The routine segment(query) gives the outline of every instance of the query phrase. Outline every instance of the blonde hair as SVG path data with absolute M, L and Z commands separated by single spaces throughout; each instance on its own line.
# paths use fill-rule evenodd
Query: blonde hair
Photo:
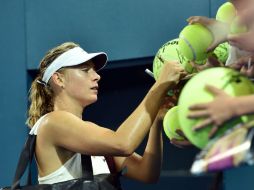
M 48 66 L 59 56 L 63 53 L 75 47 L 78 47 L 79 45 L 75 43 L 71 42 L 66 42 L 48 51 L 42 60 L 41 60 L 39 68 L 39 72 L 37 76 L 32 83 L 29 92 L 29 100 L 31 104 L 30 105 L 28 113 L 28 117 L 26 123 L 29 127 L 32 127 L 40 117 L 52 111 L 53 111 L 54 105 L 53 106 L 54 95 L 52 90 L 49 85 L 44 85 L 40 83 L 38 83 L 38 81 L 42 81 L 42 78 L 45 71 Z

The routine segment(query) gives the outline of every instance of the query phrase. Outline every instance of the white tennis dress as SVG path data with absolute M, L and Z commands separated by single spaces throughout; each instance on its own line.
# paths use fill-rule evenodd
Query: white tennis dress
M 81 155 L 80 153 L 76 153 L 63 165 L 55 171 L 50 174 L 46 176 L 40 177 L 38 175 L 38 180 L 39 184 L 51 184 L 59 182 L 65 181 L 82 177 Z M 108 166 L 104 157 L 105 156 L 91 156 L 93 170 L 93 174 L 95 175 L 100 174 L 110 173 Z M 33 127 L 30 132 L 31 135 L 37 135 L 37 131 L 40 126 L 40 124 L 43 119 L 45 115 L 44 115 L 37 121 Z

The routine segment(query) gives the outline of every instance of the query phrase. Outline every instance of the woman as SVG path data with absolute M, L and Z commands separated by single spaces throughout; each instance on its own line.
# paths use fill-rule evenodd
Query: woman
M 80 154 L 92 155 L 92 159 L 94 175 L 102 173 L 110 173 L 103 156 L 113 156 L 115 167 L 118 172 L 126 166 L 128 171 L 123 175 L 144 182 L 154 182 L 158 179 L 161 167 L 162 159 L 162 141 L 160 121 L 161 119 L 159 109 L 168 90 L 168 88 L 176 85 L 184 73 L 180 66 L 174 63 L 165 64 L 158 79 L 138 106 L 133 112 L 119 127 L 116 131 L 101 127 L 94 123 L 82 120 L 82 113 L 85 108 L 97 100 L 99 76 L 96 72 L 103 67 L 107 61 L 107 57 L 105 53 L 97 53 L 89 54 L 86 52 L 75 43 L 67 42 L 49 51 L 40 63 L 39 74 L 33 82 L 31 87 L 30 96 L 31 104 L 27 124 L 32 128 L 30 134 L 37 135 L 35 151 L 39 175 L 38 180 L 40 184 L 50 184 L 58 182 L 82 177 Z M 149 131 L 149 137 L 144 154 L 141 156 L 134 152 Z

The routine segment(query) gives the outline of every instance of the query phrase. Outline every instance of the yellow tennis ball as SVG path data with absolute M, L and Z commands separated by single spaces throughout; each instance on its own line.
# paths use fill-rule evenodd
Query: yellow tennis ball
M 208 56 L 207 49 L 211 44 L 213 41 L 213 36 L 211 32 L 204 26 L 200 24 L 194 24 L 184 27 L 184 29 L 180 32 L 179 39 L 179 49 L 182 54 L 189 60 L 196 61 L 200 61 L 205 60 Z
M 168 61 L 178 61 L 188 73 L 192 73 L 197 71 L 192 67 L 187 58 L 182 55 L 178 48 L 179 39 L 178 38 L 169 41 L 162 46 L 158 51 L 155 56 L 153 62 L 153 71 L 154 77 L 157 81 L 157 77 L 158 78 L 162 67 L 164 63 L 163 60 Z
M 237 17 L 235 17 L 232 22 L 230 26 L 230 32 L 231 34 L 235 34 L 247 32 L 247 27 L 239 22 L 239 18 Z
M 216 18 L 216 20 L 230 24 L 232 22 L 236 15 L 236 10 L 233 4 L 229 2 L 225 2 L 227 3 L 222 4 L 217 11 Z
M 176 106 L 172 108 L 168 110 L 168 111 L 164 117 L 163 121 L 163 125 L 164 131 L 166 135 L 170 140 L 174 138 L 178 140 L 184 140 L 184 138 L 176 133 L 177 128 L 178 129 L 181 129 L 180 124 L 178 120 L 178 116 L 177 112 L 178 106 Z
M 215 98 L 212 94 L 205 89 L 205 85 L 212 85 L 224 91 L 231 96 L 242 96 L 249 95 L 253 94 L 254 90 L 252 82 L 246 77 L 234 70 L 228 68 L 222 67 L 217 67 L 204 70 L 197 74 L 188 81 L 182 90 L 179 98 L 178 105 L 178 116 L 181 127 L 182 130 L 188 139 L 197 147 L 202 148 L 206 146 L 209 141 L 209 137 L 208 136 L 212 126 L 211 124 L 205 128 L 199 131 L 195 132 L 192 128 L 203 121 L 207 118 L 190 119 L 187 117 L 190 111 L 189 107 L 194 104 L 206 103 L 210 102 Z M 237 117 L 223 124 L 219 129 L 217 135 L 221 135 L 229 128 L 234 126 L 239 123 L 243 122 L 243 117 Z M 250 116 L 246 116 L 245 121 L 251 120 Z

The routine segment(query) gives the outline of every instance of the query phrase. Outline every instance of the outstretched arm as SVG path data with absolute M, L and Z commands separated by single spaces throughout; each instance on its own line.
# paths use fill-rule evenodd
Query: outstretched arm
M 119 171 L 125 167 L 127 167 L 127 173 L 124 175 L 127 177 L 148 183 L 152 183 L 157 181 L 160 175 L 161 168 L 162 166 L 163 150 L 162 127 L 162 118 L 160 113 L 158 113 L 157 116 L 154 121 L 150 130 L 148 140 L 143 156 L 138 155 L 137 153 L 133 153 L 131 156 L 127 157 L 115 157 L 115 161 L 117 168 L 118 172 Z

